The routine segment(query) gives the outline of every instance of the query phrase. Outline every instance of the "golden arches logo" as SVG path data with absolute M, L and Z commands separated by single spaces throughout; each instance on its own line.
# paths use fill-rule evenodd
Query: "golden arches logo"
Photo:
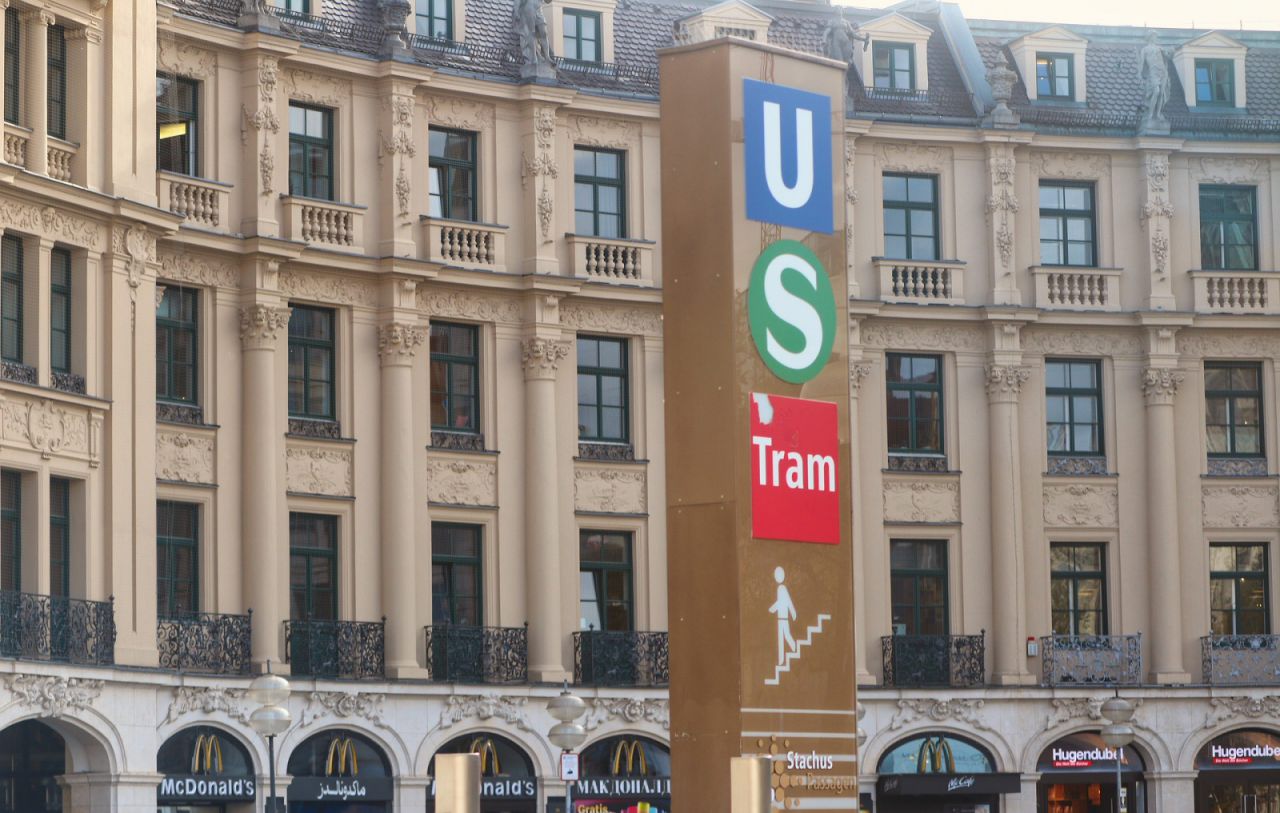
M 639 740 L 620 740 L 615 747 L 611 761 L 611 775 L 616 776 L 644 776 L 648 775 L 647 763 L 642 744 Z M 626 768 L 625 773 L 621 772 L 624 755 L 626 759 Z M 638 764 L 639 774 L 633 771 Z
M 469 751 L 480 756 L 480 770 L 481 776 L 501 776 L 501 765 L 495 744 L 492 739 L 485 737 L 478 737 L 470 743 Z M 489 771 L 490 759 L 492 763 L 492 772 Z
M 196 739 L 191 764 L 191 771 L 192 775 L 209 774 L 221 774 L 223 770 L 223 761 L 220 742 L 216 734 L 199 734 Z
M 358 761 L 355 741 L 349 737 L 335 736 L 330 744 L 326 761 L 325 776 L 357 776 L 359 771 Z
M 917 773 L 955 773 L 955 763 L 952 750 L 945 737 L 925 737 L 917 754 Z

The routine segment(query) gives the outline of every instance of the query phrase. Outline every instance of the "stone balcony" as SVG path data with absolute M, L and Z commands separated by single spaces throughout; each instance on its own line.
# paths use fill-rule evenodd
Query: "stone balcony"
M 78 149 L 77 145 L 49 136 L 47 150 L 47 173 L 50 178 L 66 182 L 73 182 L 74 164 Z
M 501 272 L 506 270 L 505 241 L 507 226 L 429 217 L 423 216 L 422 223 L 426 260 L 444 265 L 463 268 Z
M 183 216 L 190 225 L 214 231 L 228 232 L 227 223 L 232 185 L 206 179 L 161 171 L 157 175 L 157 194 L 159 203 L 170 211 Z
M 964 275 L 965 263 L 958 261 L 946 261 L 893 259 L 878 257 L 872 260 L 879 273 L 881 300 L 890 303 L 959 305 L 964 304 Z
M 286 238 L 304 242 L 313 247 L 355 254 L 364 253 L 364 218 L 367 207 L 349 204 L 290 195 L 283 195 L 284 216 L 283 223 Z
M 4 162 L 22 167 L 27 167 L 27 149 L 31 133 L 29 129 L 12 123 L 4 122 Z
M 653 271 L 653 257 L 656 243 L 647 240 L 610 238 L 570 234 L 565 235 L 571 252 L 573 277 L 602 282 L 649 286 L 654 284 Z
M 1063 310 L 1117 312 L 1121 309 L 1120 289 L 1123 269 L 1110 268 L 1053 266 L 1033 266 L 1031 271 L 1035 280 L 1036 307 L 1045 310 Z
M 1275 313 L 1280 302 L 1280 273 L 1271 271 L 1217 270 L 1199 270 L 1190 272 L 1193 281 L 1194 307 L 1197 313 L 1253 314 Z

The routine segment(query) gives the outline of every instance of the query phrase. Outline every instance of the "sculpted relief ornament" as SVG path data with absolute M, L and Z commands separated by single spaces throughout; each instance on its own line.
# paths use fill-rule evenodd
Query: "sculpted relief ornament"
M 593 731 L 608 722 L 615 720 L 631 725 L 639 723 L 650 723 L 666 730 L 670 724 L 670 712 L 668 700 L 632 697 L 615 699 L 597 698 L 592 700 L 582 724 L 587 731 Z
M 0 403 L 0 436 L 8 443 L 18 440 L 25 441 L 46 460 L 63 453 L 75 453 L 86 454 L 92 452 L 91 445 L 89 418 L 87 413 L 71 410 L 45 400 L 31 401 L 16 399 L 2 399 Z
M 536 194 L 536 210 L 544 243 L 550 241 L 549 232 L 553 217 L 554 205 L 551 181 L 558 177 L 558 167 L 554 157 L 554 139 L 556 124 L 556 113 L 554 108 L 544 107 L 534 111 L 534 154 L 531 160 L 526 153 L 522 155 L 521 179 L 523 187 L 527 187 L 529 180 L 533 178 Z M 527 0 L 536 4 L 542 0 Z
M 1167 404 L 1172 404 L 1176 395 L 1178 387 L 1186 377 L 1183 373 L 1173 368 L 1157 367 L 1148 367 L 1142 371 L 1141 385 L 1144 393 L 1144 397 L 1148 405 Z
M 279 68 L 277 59 L 273 57 L 263 57 L 258 64 L 258 100 L 256 108 L 251 114 L 247 108 L 242 107 L 242 114 L 245 124 L 242 130 L 242 142 L 247 140 L 247 127 L 258 133 L 261 139 L 261 150 L 259 156 L 259 167 L 261 178 L 261 195 L 268 196 L 272 193 L 272 184 L 274 165 L 270 136 L 279 132 L 279 121 L 276 111 L 276 92 Z
M 1027 381 L 1031 373 L 1031 368 L 1013 365 L 988 364 L 986 368 L 986 384 L 988 395 L 994 398 L 1007 397 L 1016 399 L 1021 390 L 1022 385 Z
M 171 702 L 163 724 L 169 724 L 188 714 L 195 714 L 205 716 L 220 712 L 237 721 L 247 725 L 249 715 L 244 706 L 245 689 L 228 689 L 217 687 L 195 687 L 185 686 L 176 688 L 174 698 Z
M 156 431 L 156 478 L 163 480 L 194 483 L 214 483 L 214 439 L 212 435 L 191 434 L 184 432 Z
M 357 693 L 312 691 L 307 696 L 307 703 L 300 716 L 299 728 L 309 727 L 324 715 L 341 718 L 359 718 L 381 728 L 390 728 L 383 718 L 384 694 L 363 692 Z
M 1213 728 L 1224 722 L 1239 719 L 1264 719 L 1273 720 L 1280 716 L 1280 696 L 1269 695 L 1262 697 L 1251 697 L 1243 696 L 1210 698 L 1210 710 L 1206 715 L 1203 728 L 1208 729 Z
M 437 728 L 447 729 L 469 718 L 473 718 L 481 721 L 498 720 L 524 731 L 534 730 L 528 722 L 525 706 L 528 698 L 502 696 L 491 694 L 466 696 L 454 694 L 449 696 L 442 711 Z
M 378 348 L 383 364 L 409 364 L 415 355 L 418 347 L 423 344 L 427 332 L 421 327 L 399 322 L 392 322 L 378 327 Z
M 39 711 L 44 717 L 60 717 L 73 710 L 88 710 L 101 692 L 105 681 L 53 676 L 14 674 L 7 678 L 6 684 L 14 702 L 19 705 Z
M 911 723 L 922 719 L 937 723 L 953 720 L 958 723 L 980 730 L 991 730 L 981 714 L 985 705 L 985 700 L 959 699 L 902 699 L 897 702 L 898 709 L 889 726 L 889 730 L 898 730 Z
M 279 332 L 287 326 L 291 312 L 291 307 L 275 307 L 262 304 L 243 306 L 240 313 L 240 335 L 244 349 L 273 349 Z
M 294 493 L 345 497 L 352 495 L 352 455 L 350 449 L 289 446 L 286 453 L 286 471 L 287 489 Z
M 540 337 L 535 337 L 522 342 L 522 362 L 527 379 L 554 378 L 559 362 L 569 354 L 570 342 L 551 340 Z

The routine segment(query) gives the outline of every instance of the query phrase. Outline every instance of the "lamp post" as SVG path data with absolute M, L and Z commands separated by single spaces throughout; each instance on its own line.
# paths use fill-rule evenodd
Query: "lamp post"
M 1101 737 L 1106 745 L 1116 750 L 1116 804 L 1115 813 L 1120 813 L 1120 802 L 1122 793 L 1121 772 L 1121 759 L 1123 747 L 1130 744 L 1135 739 L 1135 731 L 1129 723 L 1136 711 L 1133 704 L 1119 696 L 1117 691 L 1116 696 L 1106 701 L 1101 708 L 1101 714 L 1110 724 L 1101 729 Z
M 548 739 L 564 753 L 571 753 L 586 740 L 586 730 L 576 720 L 586 712 L 586 704 L 582 699 L 567 690 L 567 681 L 560 695 L 548 701 L 547 708 L 548 713 L 559 721 L 548 733 Z M 565 813 L 572 813 L 572 782 L 566 779 L 565 806 Z
M 268 740 L 269 799 L 271 808 L 269 813 L 276 813 L 276 791 L 274 761 L 274 739 L 291 725 L 291 713 L 282 705 L 288 700 L 291 689 L 287 680 L 270 672 L 270 661 L 267 665 L 267 673 L 259 676 L 252 681 L 246 694 L 250 702 L 262 704 L 250 714 L 249 726 Z

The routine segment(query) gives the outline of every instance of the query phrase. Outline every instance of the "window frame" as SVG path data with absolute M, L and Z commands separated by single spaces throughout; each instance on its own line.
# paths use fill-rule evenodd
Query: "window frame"
M 1048 431 L 1046 431 L 1046 446 L 1048 454 L 1055 457 L 1103 457 L 1106 453 L 1103 412 L 1102 365 L 1100 359 L 1068 358 L 1051 357 L 1045 359 L 1046 428 L 1057 425 L 1065 425 L 1067 429 L 1068 449 L 1064 451 L 1048 448 Z M 1092 425 L 1095 431 L 1097 449 L 1090 451 L 1082 451 L 1075 448 L 1075 437 L 1074 428 L 1078 425 Z M 1088 364 L 1094 368 L 1095 387 L 1076 387 L 1070 379 L 1070 366 Z M 1075 401 L 1076 397 L 1090 397 L 1094 398 L 1095 422 L 1075 421 Z M 1062 396 L 1067 398 L 1066 422 L 1049 422 L 1047 399 L 1052 396 Z M 1068 385 L 1061 387 L 1054 387 L 1049 384 L 1048 367 L 1053 364 L 1066 365 Z
M 430 127 L 428 135 L 428 172 L 432 173 L 428 180 L 429 212 L 432 198 L 439 198 L 441 215 L 428 215 L 440 218 L 474 223 L 479 221 L 478 180 L 478 136 L 476 132 L 452 128 Z M 470 151 L 470 160 L 464 161 L 432 153 L 431 133 L 441 132 L 447 136 L 463 136 L 468 143 Z M 469 193 L 470 211 L 463 216 L 452 211 L 452 196 L 447 194 L 445 190 L 452 187 L 450 181 L 459 170 L 469 172 Z M 430 188 L 436 169 L 442 170 L 438 191 L 433 194 Z
M 290 99 L 288 104 L 289 116 L 288 124 L 289 164 L 287 170 L 290 196 L 329 201 L 337 201 L 336 179 L 334 170 L 335 158 L 335 112 L 334 108 L 302 102 Z M 310 136 L 305 133 L 295 133 L 292 128 L 292 112 L 295 108 L 305 111 L 322 113 L 326 137 Z M 328 196 L 316 194 L 315 185 L 320 176 L 311 174 L 309 157 L 312 149 L 322 149 L 326 151 L 326 179 L 328 183 Z M 293 168 L 293 151 L 295 143 L 302 148 L 301 170 L 296 173 Z M 294 175 L 300 175 L 301 189 L 295 188 Z
M 419 36 L 423 36 L 429 39 L 450 41 L 454 40 L 454 12 L 452 0 L 415 0 L 415 7 L 414 11 L 415 25 L 414 31 Z M 435 25 L 439 20 L 435 13 L 437 3 L 441 3 L 446 12 L 443 19 L 445 31 L 442 36 L 434 33 Z M 420 13 L 423 3 L 429 9 L 427 14 Z M 426 30 L 424 34 L 423 25 L 424 19 L 426 23 Z
M 1269 634 L 1272 629 L 1270 599 L 1270 552 L 1268 544 L 1259 542 L 1215 542 L 1210 544 L 1209 592 L 1210 630 L 1213 635 L 1242 635 Z M 1239 615 L 1244 612 L 1258 612 L 1241 605 L 1240 582 L 1246 578 L 1256 580 L 1261 584 L 1263 597 L 1262 617 L 1263 621 L 1263 633 L 1247 633 L 1239 632 Z M 1229 548 L 1236 550 L 1243 548 L 1260 548 L 1262 552 L 1262 569 L 1258 571 L 1254 570 L 1240 570 L 1237 565 L 1228 571 L 1217 571 L 1212 569 L 1212 552 L 1214 548 Z M 1225 581 L 1231 583 L 1232 606 L 1227 609 L 1216 609 L 1213 604 L 1213 585 L 1215 581 Z M 1214 625 L 1213 621 L 1215 613 L 1228 613 L 1231 620 L 1231 633 L 1213 633 Z M 1233 560 L 1238 562 L 1238 556 L 1233 555 Z
M 49 592 L 50 597 L 69 598 L 71 594 L 72 541 L 71 536 L 71 479 L 53 476 L 50 481 L 49 530 L 50 587 Z M 61 583 L 56 583 L 56 574 L 61 567 Z
M 2 469 L 0 473 L 0 490 L 5 496 L 12 490 L 14 498 L 14 505 L 6 506 L 0 496 L 0 590 L 22 592 L 23 517 L 23 472 L 12 469 Z M 11 546 L 8 537 L 11 532 L 13 537 Z
M 635 535 L 632 531 L 615 529 L 579 529 L 579 547 L 578 551 L 579 567 L 579 632 L 632 632 L 637 631 L 636 602 L 634 586 L 635 546 Z M 610 601 L 606 593 L 606 573 L 625 572 L 625 604 L 629 622 L 627 630 L 616 630 L 608 627 Z M 593 535 L 621 537 L 625 543 L 626 561 L 622 563 L 606 561 L 602 559 L 590 560 L 583 558 L 583 547 L 586 537 Z M 581 629 L 581 611 L 584 600 L 581 594 L 581 578 L 583 574 L 590 574 L 596 591 L 595 601 L 601 623 L 601 629 Z
M 279 0 L 279 5 L 287 12 L 309 15 L 311 14 L 311 4 L 310 0 Z
M 5 43 L 4 81 L 5 97 L 4 118 L 6 122 L 21 126 L 23 108 L 22 101 L 23 79 L 22 38 L 22 26 L 16 7 L 12 5 L 5 10 Z
M 907 636 L 932 636 L 937 635 L 950 636 L 950 630 L 949 539 L 936 539 L 896 538 L 890 540 L 890 586 L 888 599 L 890 604 L 890 628 L 893 635 L 898 636 L 893 619 L 895 607 L 908 606 L 912 608 L 912 627 L 915 631 L 908 631 L 900 634 Z M 942 611 L 943 633 L 928 633 L 920 632 L 922 606 L 920 600 L 920 588 L 921 578 L 939 578 L 942 589 Z M 929 545 L 940 551 L 940 567 L 895 567 L 892 563 L 892 552 L 894 545 L 900 543 L 910 544 L 916 546 Z M 908 605 L 895 604 L 893 598 L 893 580 L 898 577 L 911 578 L 913 586 L 912 595 L 912 603 Z
M 303 374 L 299 380 L 290 374 L 287 378 L 289 388 L 295 380 L 302 383 L 302 410 L 295 411 L 291 402 L 287 404 L 289 417 L 304 420 L 337 421 L 337 391 L 336 368 L 337 342 L 337 309 L 310 305 L 291 304 L 290 327 L 288 331 L 288 348 L 291 352 L 295 346 L 302 349 Z M 310 349 L 327 349 L 328 356 L 326 365 L 329 408 L 327 412 L 312 412 L 309 407 L 309 394 L 312 383 L 321 383 L 319 379 L 313 381 Z M 291 330 L 293 319 L 303 312 L 327 315 L 329 322 L 330 339 L 326 340 L 296 335 Z M 287 387 L 286 398 L 290 398 Z
M 630 405 L 631 389 L 630 378 L 630 340 L 624 337 L 583 334 L 577 336 L 578 354 L 576 369 L 578 380 L 578 409 L 588 408 L 594 409 L 597 430 L 594 435 L 584 434 L 583 424 L 578 424 L 578 441 L 590 443 L 611 443 L 628 444 L 631 438 L 630 427 L 631 414 Z M 603 382 L 604 377 L 617 377 L 621 379 L 621 437 L 611 437 L 604 434 L 604 410 L 615 408 L 603 403 Z M 602 366 L 599 362 L 599 348 L 597 345 L 597 365 L 583 365 L 580 360 L 580 348 L 583 341 L 615 344 L 619 346 L 620 367 Z M 596 402 L 592 404 L 582 402 L 581 380 L 582 376 L 591 376 L 594 380 Z
M 1047 99 L 1059 101 L 1073 101 L 1075 97 L 1075 85 L 1074 54 L 1065 52 L 1035 52 L 1037 99 Z M 1068 89 L 1065 95 L 1056 92 L 1056 85 L 1059 78 L 1056 69 L 1056 61 L 1060 59 L 1067 59 L 1067 75 Z M 1051 90 L 1050 92 L 1041 92 L 1039 70 L 1042 59 L 1046 63 L 1046 79 Z
M 882 234 L 886 258 L 895 259 L 913 259 L 923 261 L 940 261 L 942 253 L 940 229 L 940 189 L 939 176 L 935 174 L 899 172 L 884 172 L 881 179 L 882 205 Z M 915 238 L 912 231 L 911 214 L 915 211 L 928 211 L 932 216 L 932 257 L 915 257 L 913 247 Z M 927 179 L 932 186 L 931 202 L 927 205 L 910 200 L 910 179 Z M 885 181 L 892 178 L 904 179 L 907 192 L 906 200 L 889 199 L 884 191 Z M 887 213 L 891 210 L 904 212 L 904 234 L 889 234 Z M 905 256 L 897 257 L 889 252 L 889 239 L 891 237 L 902 237 L 905 242 Z
M 191 90 L 192 107 L 189 111 L 163 103 L 157 94 L 157 167 L 160 171 L 171 172 L 192 177 L 200 177 L 200 101 L 201 81 L 192 78 L 163 72 L 157 72 L 157 79 L 164 79 L 171 82 L 176 86 L 185 86 Z M 159 169 L 161 149 L 159 134 L 162 124 L 159 120 L 163 114 L 168 114 L 188 122 L 187 148 L 182 151 L 184 169 Z M 174 93 L 174 98 L 180 98 L 180 94 Z
M 157 386 L 156 400 L 171 403 L 199 405 L 200 387 L 200 338 L 199 334 L 200 316 L 200 288 L 166 283 L 162 301 L 173 295 L 184 300 L 188 295 L 192 299 L 190 306 L 193 319 L 189 322 L 182 319 L 162 316 L 157 312 L 156 321 L 157 336 L 163 332 L 167 337 L 166 344 L 169 358 L 163 361 L 157 353 L 157 373 L 164 369 L 165 387 L 163 393 Z M 175 366 L 184 366 L 173 360 L 174 336 L 181 333 L 189 334 L 192 351 L 192 361 L 189 365 L 191 396 L 188 400 L 174 394 Z M 177 312 L 182 313 L 187 305 L 180 301 Z
M 603 62 L 604 39 L 603 30 L 603 16 L 600 12 L 574 8 L 565 8 L 562 13 L 561 46 L 564 52 L 563 58 L 570 61 L 589 64 L 598 64 Z M 595 22 L 596 39 L 588 40 L 582 36 L 582 28 L 581 21 L 586 18 L 590 18 Z M 581 57 L 583 41 L 593 42 L 596 52 L 596 57 L 590 59 Z M 568 34 L 568 21 L 571 17 L 575 20 L 575 35 Z M 570 55 L 569 43 L 574 43 L 574 55 Z
M 47 86 L 46 90 L 47 106 L 47 127 L 48 135 L 63 140 L 67 139 L 67 112 L 68 104 L 67 91 L 68 65 L 65 26 L 54 24 L 47 27 Z
M 917 89 L 917 75 L 915 49 L 914 43 L 874 40 L 872 44 L 872 92 L 902 93 L 913 92 Z M 895 67 L 894 54 L 899 51 L 906 51 L 908 55 L 908 87 L 900 87 L 896 84 L 897 76 L 902 70 Z M 877 64 L 877 58 L 886 51 L 889 56 L 889 67 L 883 71 Z M 890 83 L 884 87 L 878 84 L 883 74 Z
M 1047 241 L 1058 245 L 1063 262 L 1059 263 L 1049 263 L 1044 260 L 1043 249 L 1046 240 L 1042 235 L 1037 238 L 1041 248 L 1039 260 L 1041 266 L 1047 267 L 1078 268 L 1099 268 L 1098 256 L 1097 217 L 1097 196 L 1096 185 L 1090 181 L 1069 181 L 1053 179 L 1041 179 L 1037 188 L 1038 216 L 1038 226 L 1042 227 L 1044 221 L 1048 218 L 1058 221 L 1060 237 Z M 1080 219 L 1086 215 L 1089 222 L 1089 234 L 1088 245 L 1090 262 L 1081 264 L 1070 262 L 1070 246 L 1082 241 L 1069 239 L 1067 221 L 1071 219 Z M 1088 191 L 1089 203 L 1088 209 L 1067 208 L 1065 202 L 1067 189 L 1082 189 Z M 1064 208 L 1051 207 L 1047 208 L 1039 204 L 1039 193 L 1046 189 L 1063 189 Z
M 339 570 L 340 530 L 338 515 L 303 511 L 290 511 L 289 552 L 289 571 L 290 575 L 289 590 L 289 620 L 300 621 L 313 621 L 338 620 L 342 614 L 339 608 L 339 592 L 340 574 Z M 314 614 L 314 588 L 312 580 L 312 561 L 328 560 L 331 583 L 333 618 L 317 618 Z M 294 522 L 295 518 L 304 519 L 309 523 L 318 519 L 329 525 L 332 548 L 298 545 Z M 306 577 L 305 587 L 296 588 L 292 582 L 294 558 L 303 560 Z M 302 617 L 293 616 L 293 593 L 295 589 L 304 590 L 306 611 Z
M 56 245 L 51 251 L 50 308 L 50 357 L 51 369 L 56 372 L 69 373 L 72 367 L 73 315 L 73 301 L 74 281 L 73 260 L 70 250 Z M 63 351 L 61 360 L 55 349 L 54 336 L 61 333 L 63 340 Z M 66 275 L 66 285 L 58 283 L 59 267 L 60 262 Z M 61 316 L 65 327 L 60 329 L 56 325 L 59 314 Z M 61 297 L 61 309 L 58 305 Z
M 17 288 L 16 307 L 16 316 L 12 317 L 0 313 L 0 357 L 3 361 L 20 364 L 25 364 L 25 241 L 16 234 L 6 233 L 0 238 L 0 287 L 11 285 Z M 16 347 L 10 349 L 4 341 L 2 326 L 12 323 L 15 327 Z M 2 250 L 6 245 L 15 247 L 12 252 L 15 258 L 13 268 L 6 262 L 11 252 Z M 3 300 L 8 301 L 10 297 L 5 296 Z
M 1257 186 L 1240 184 L 1199 184 L 1197 199 L 1199 216 L 1201 268 L 1205 270 L 1260 270 L 1258 203 Z M 1232 193 L 1246 193 L 1249 197 L 1251 219 L 1250 223 L 1253 237 L 1251 246 L 1253 262 L 1248 268 L 1237 268 L 1229 262 L 1228 245 L 1226 235 L 1226 224 L 1241 222 L 1241 217 L 1229 217 L 1226 212 L 1227 195 Z M 1214 224 L 1221 261 L 1216 264 L 1208 261 L 1210 257 L 1205 240 L 1205 224 Z M 1205 194 L 1221 196 L 1221 214 L 1206 214 Z
M 1262 363 L 1255 361 L 1229 360 L 1221 361 L 1204 361 L 1206 451 L 1209 458 L 1228 459 L 1266 459 L 1266 449 L 1265 418 L 1263 396 L 1265 388 Z M 1236 432 L 1238 427 L 1250 425 L 1236 423 L 1237 399 L 1254 398 L 1257 403 L 1257 414 L 1258 448 L 1256 452 L 1237 452 Z M 1230 382 L 1231 378 L 1230 371 L 1236 369 L 1248 369 L 1254 371 L 1257 384 L 1257 389 L 1238 390 Z M 1209 450 L 1208 432 L 1209 426 L 1223 426 L 1227 429 L 1228 452 L 1214 452 Z M 1228 422 L 1224 424 L 1209 424 L 1208 403 L 1210 398 L 1222 398 L 1226 400 Z M 1222 369 L 1228 372 L 1228 389 L 1209 389 L 1207 372 L 1211 369 Z
M 891 397 L 895 390 L 903 390 L 913 394 L 918 391 L 938 393 L 937 425 L 938 450 L 922 449 L 916 436 L 916 400 L 914 395 L 908 399 L 908 435 L 911 445 L 906 448 L 888 447 L 888 455 L 914 455 L 945 458 L 946 450 L 944 356 L 938 354 L 906 352 L 888 352 L 886 356 L 886 442 L 888 442 L 890 421 L 897 420 L 891 417 L 889 407 Z M 896 366 L 895 362 L 902 358 L 926 358 L 934 361 L 937 368 L 937 382 L 932 384 L 921 384 L 910 382 L 895 382 L 889 380 L 890 370 Z
M 443 411 L 447 422 L 453 416 L 454 399 L 469 399 L 471 403 L 469 426 L 457 427 L 449 423 L 439 424 L 431 417 L 431 430 L 476 435 L 481 434 L 480 387 L 480 331 L 478 325 L 455 322 L 432 320 L 429 330 L 433 332 L 439 327 L 443 329 L 468 331 L 474 353 L 471 357 L 452 353 L 438 353 L 430 348 L 430 335 L 428 340 L 429 354 L 429 385 L 431 389 L 428 408 L 433 409 L 436 390 L 431 382 L 436 363 L 444 365 Z M 458 395 L 453 392 L 454 368 L 470 367 L 471 395 Z
M 1104 636 L 1109 634 L 1109 614 L 1106 543 L 1090 542 L 1061 541 L 1050 543 L 1050 627 L 1054 635 L 1066 635 L 1079 637 Z M 1097 610 L 1080 610 L 1079 599 L 1080 582 L 1094 579 L 1099 583 L 1100 605 Z M 1075 567 L 1076 553 L 1074 549 L 1090 548 L 1098 550 L 1100 566 L 1098 570 L 1083 570 Z M 1072 570 L 1054 570 L 1052 552 L 1054 548 L 1072 548 Z M 1068 581 L 1071 606 L 1065 609 L 1054 607 L 1054 582 Z M 1080 633 L 1080 616 L 1095 613 L 1099 616 L 1098 632 L 1094 633 Z M 1055 617 L 1061 613 L 1067 614 L 1070 633 L 1056 633 Z
M 157 546 L 157 614 L 162 619 L 180 619 L 200 612 L 200 566 L 201 504 L 167 499 L 158 499 L 156 536 Z M 186 611 L 175 609 L 177 591 L 173 588 L 182 581 L 176 574 L 172 566 L 178 559 L 172 554 L 180 549 L 188 553 L 192 564 L 190 576 L 187 580 L 192 609 Z M 189 538 L 171 534 L 162 534 L 161 512 L 166 509 L 173 511 L 190 511 L 193 536 Z M 169 555 L 164 557 L 170 564 L 169 573 L 161 573 L 161 557 L 159 551 L 161 547 L 170 549 Z M 162 583 L 165 590 L 159 589 Z
M 433 604 L 432 624 L 444 626 L 465 626 L 484 627 L 484 571 L 483 567 L 484 551 L 484 525 L 456 522 L 433 522 L 431 523 L 432 535 L 432 594 Z M 456 581 L 454 574 L 456 565 L 469 565 L 474 567 L 474 583 L 476 607 L 476 620 L 474 625 L 457 622 L 456 595 L 452 588 Z M 437 530 L 454 532 L 464 530 L 472 535 L 475 546 L 475 556 L 459 556 L 455 554 L 439 554 L 435 548 L 435 534 Z M 448 569 L 446 579 L 448 588 L 449 620 L 443 620 L 435 616 L 434 570 L 438 566 Z
M 574 144 L 575 222 L 575 233 L 585 236 L 600 237 L 604 239 L 628 239 L 627 173 L 626 150 L 605 148 Z M 576 168 L 578 152 L 589 152 L 594 156 L 609 154 L 616 157 L 618 168 L 617 178 L 595 175 L 579 175 Z M 600 190 L 603 186 L 616 189 L 619 203 L 617 215 L 619 227 L 617 236 L 607 236 L 600 233 L 600 219 L 602 214 L 613 214 L 608 212 L 602 213 L 600 207 Z M 592 208 L 587 210 L 577 208 L 576 191 L 578 184 L 590 186 L 592 191 Z M 592 217 L 592 228 L 590 233 L 582 234 L 577 231 L 577 214 L 589 212 Z M 593 156 L 593 172 L 598 160 Z
M 1234 59 L 1226 58 L 1196 58 L 1193 63 L 1194 95 L 1196 107 L 1236 107 Z M 1225 85 L 1228 96 L 1224 99 L 1217 99 L 1213 98 L 1215 86 L 1221 83 L 1215 83 L 1213 76 L 1214 68 L 1225 68 L 1226 74 L 1226 80 Z M 1209 91 L 1209 99 L 1202 99 L 1200 93 L 1202 85 Z M 1207 79 L 1203 84 L 1200 80 L 1200 72 L 1203 67 L 1207 72 Z

